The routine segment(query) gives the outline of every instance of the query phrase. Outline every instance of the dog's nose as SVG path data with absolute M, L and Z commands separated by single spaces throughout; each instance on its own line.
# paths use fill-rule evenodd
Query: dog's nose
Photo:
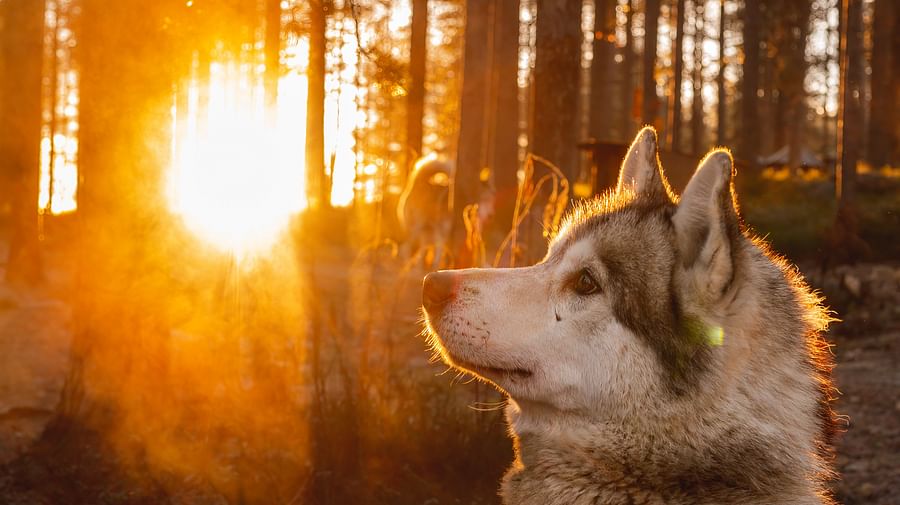
M 455 296 L 457 281 L 457 275 L 449 271 L 440 271 L 431 273 L 425 276 L 423 284 L 423 304 L 427 312 L 433 316 L 437 315 Z

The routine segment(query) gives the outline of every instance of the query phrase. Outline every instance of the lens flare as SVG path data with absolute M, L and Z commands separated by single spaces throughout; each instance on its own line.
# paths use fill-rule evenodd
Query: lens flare
M 183 138 L 177 139 L 174 151 L 175 162 L 168 181 L 170 205 L 175 213 L 181 216 L 187 227 L 203 239 L 220 248 L 241 257 L 262 251 L 271 246 L 293 216 L 306 206 L 303 150 L 304 140 L 306 80 L 303 76 L 293 75 L 285 78 L 280 85 L 277 124 L 267 128 L 261 103 L 242 103 L 239 97 L 247 95 L 246 91 L 221 79 L 213 79 L 210 85 L 208 120 L 200 124 L 196 111 L 197 91 L 195 86 L 189 94 L 189 113 L 182 116 L 189 122 Z

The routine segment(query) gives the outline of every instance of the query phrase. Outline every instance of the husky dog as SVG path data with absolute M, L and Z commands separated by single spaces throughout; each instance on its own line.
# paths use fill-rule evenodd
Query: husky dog
M 451 230 L 453 216 L 449 203 L 450 188 L 454 167 L 452 163 L 430 155 L 418 160 L 398 201 L 397 212 L 398 221 L 405 236 L 402 249 L 402 256 L 407 259 L 430 252 L 434 255 L 429 263 L 425 258 L 425 263 L 437 267 L 441 262 Z M 479 227 L 493 218 L 494 210 L 494 189 L 490 174 L 483 172 L 480 176 L 478 205 L 476 217 Z
M 701 162 L 680 199 L 673 194 L 658 162 L 656 132 L 648 126 L 639 133 L 626 155 L 615 191 L 577 207 L 563 224 L 543 262 L 527 268 L 442 271 L 424 277 L 423 301 L 431 344 L 447 363 L 489 381 L 510 395 L 506 413 L 516 449 L 516 460 L 504 479 L 501 493 L 506 504 L 832 504 L 826 484 L 832 475 L 830 444 L 834 429 L 830 354 L 821 334 L 831 318 L 795 270 L 742 227 L 733 190 L 733 161 L 727 149 L 712 150 Z
M 448 162 L 432 157 L 423 158 L 417 161 L 398 202 L 397 211 L 398 220 L 405 236 L 403 243 L 404 256 L 408 258 L 420 254 L 424 254 L 433 247 L 433 262 L 435 266 L 439 264 L 442 256 L 445 242 L 449 235 L 451 223 L 451 215 L 448 202 L 450 181 L 452 167 Z

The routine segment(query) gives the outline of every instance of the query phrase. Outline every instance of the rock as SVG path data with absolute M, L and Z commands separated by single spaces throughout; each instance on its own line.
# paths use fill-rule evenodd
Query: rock
M 850 462 L 843 467 L 842 472 L 849 474 L 857 474 L 864 475 L 869 472 L 869 463 L 864 460 L 858 460 Z
M 870 498 L 874 495 L 875 491 L 875 486 L 870 482 L 865 482 L 859 486 L 859 491 L 860 495 L 865 498 Z
M 855 275 L 848 272 L 843 277 L 843 284 L 846 289 L 856 298 L 860 298 L 862 291 L 862 282 L 859 277 Z

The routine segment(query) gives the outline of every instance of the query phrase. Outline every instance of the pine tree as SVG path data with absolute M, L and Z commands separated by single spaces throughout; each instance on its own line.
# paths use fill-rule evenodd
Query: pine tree
M 750 0 L 745 0 L 743 11 L 743 54 L 744 54 L 741 103 L 742 117 L 740 156 L 754 167 L 759 156 L 760 141 L 759 132 L 760 121 L 758 92 L 760 85 L 759 73 L 760 67 L 760 41 L 759 37 L 760 23 L 760 13 L 758 1 Z
M 660 13 L 660 0 L 645 0 L 645 30 L 643 64 L 642 123 L 647 124 L 655 124 L 658 106 L 656 91 L 656 80 L 655 76 L 657 53 L 658 20 Z
M 894 126 L 892 117 L 896 115 L 892 84 L 900 70 L 893 65 L 894 53 L 900 52 L 900 48 L 892 44 L 893 32 L 900 28 L 896 23 L 898 7 L 894 1 L 886 0 L 876 0 L 874 8 L 872 47 L 871 100 L 869 104 L 868 158 L 871 165 L 877 168 L 888 164 L 891 160 L 891 144 L 898 141 L 898 133 L 892 129 Z
M 676 4 L 675 37 L 673 60 L 673 78 L 670 119 L 668 131 L 669 148 L 674 151 L 680 151 L 682 140 L 682 96 L 684 45 L 683 46 L 685 17 L 685 0 L 677 0 Z
M 613 87 L 612 75 L 615 70 L 616 36 L 616 2 L 612 0 L 595 0 L 594 38 L 593 43 L 593 57 L 591 69 L 591 98 L 589 132 L 594 139 L 607 141 L 611 140 L 614 125 L 610 123 L 614 113 L 612 105 Z
M 537 0 L 536 50 L 534 76 L 534 89 L 535 103 L 533 119 L 533 152 L 557 165 L 571 182 L 578 176 L 577 138 L 578 134 L 577 110 L 581 65 L 581 16 L 582 2 L 578 0 Z
M 494 93 L 492 110 L 493 128 L 492 168 L 494 172 L 496 221 L 497 229 L 504 232 L 510 229 L 518 184 L 517 172 L 519 167 L 518 158 L 519 118 L 518 83 L 518 72 L 519 0 L 500 0 L 495 3 L 493 38 L 493 81 L 492 86 Z
M 306 158 L 307 192 L 311 207 L 326 208 L 330 206 L 331 189 L 325 161 L 324 134 L 324 117 L 326 58 L 326 27 L 327 23 L 326 12 L 326 3 L 330 0 L 310 0 L 308 4 L 309 12 L 309 52 L 306 136 Z
M 428 0 L 412 0 L 412 11 L 410 45 L 409 88 L 407 99 L 407 109 L 406 146 L 407 170 L 411 168 L 415 159 L 422 155 L 423 123 L 424 113 L 427 43 Z
M 11 198 L 11 232 L 6 277 L 13 282 L 34 283 L 42 278 L 37 208 L 40 158 L 41 127 L 42 121 L 41 89 L 43 52 L 44 0 L 7 0 L 0 4 L 4 22 L 2 46 L 6 78 L 0 80 L 0 143 L 0 183 L 12 190 L 4 191 Z

